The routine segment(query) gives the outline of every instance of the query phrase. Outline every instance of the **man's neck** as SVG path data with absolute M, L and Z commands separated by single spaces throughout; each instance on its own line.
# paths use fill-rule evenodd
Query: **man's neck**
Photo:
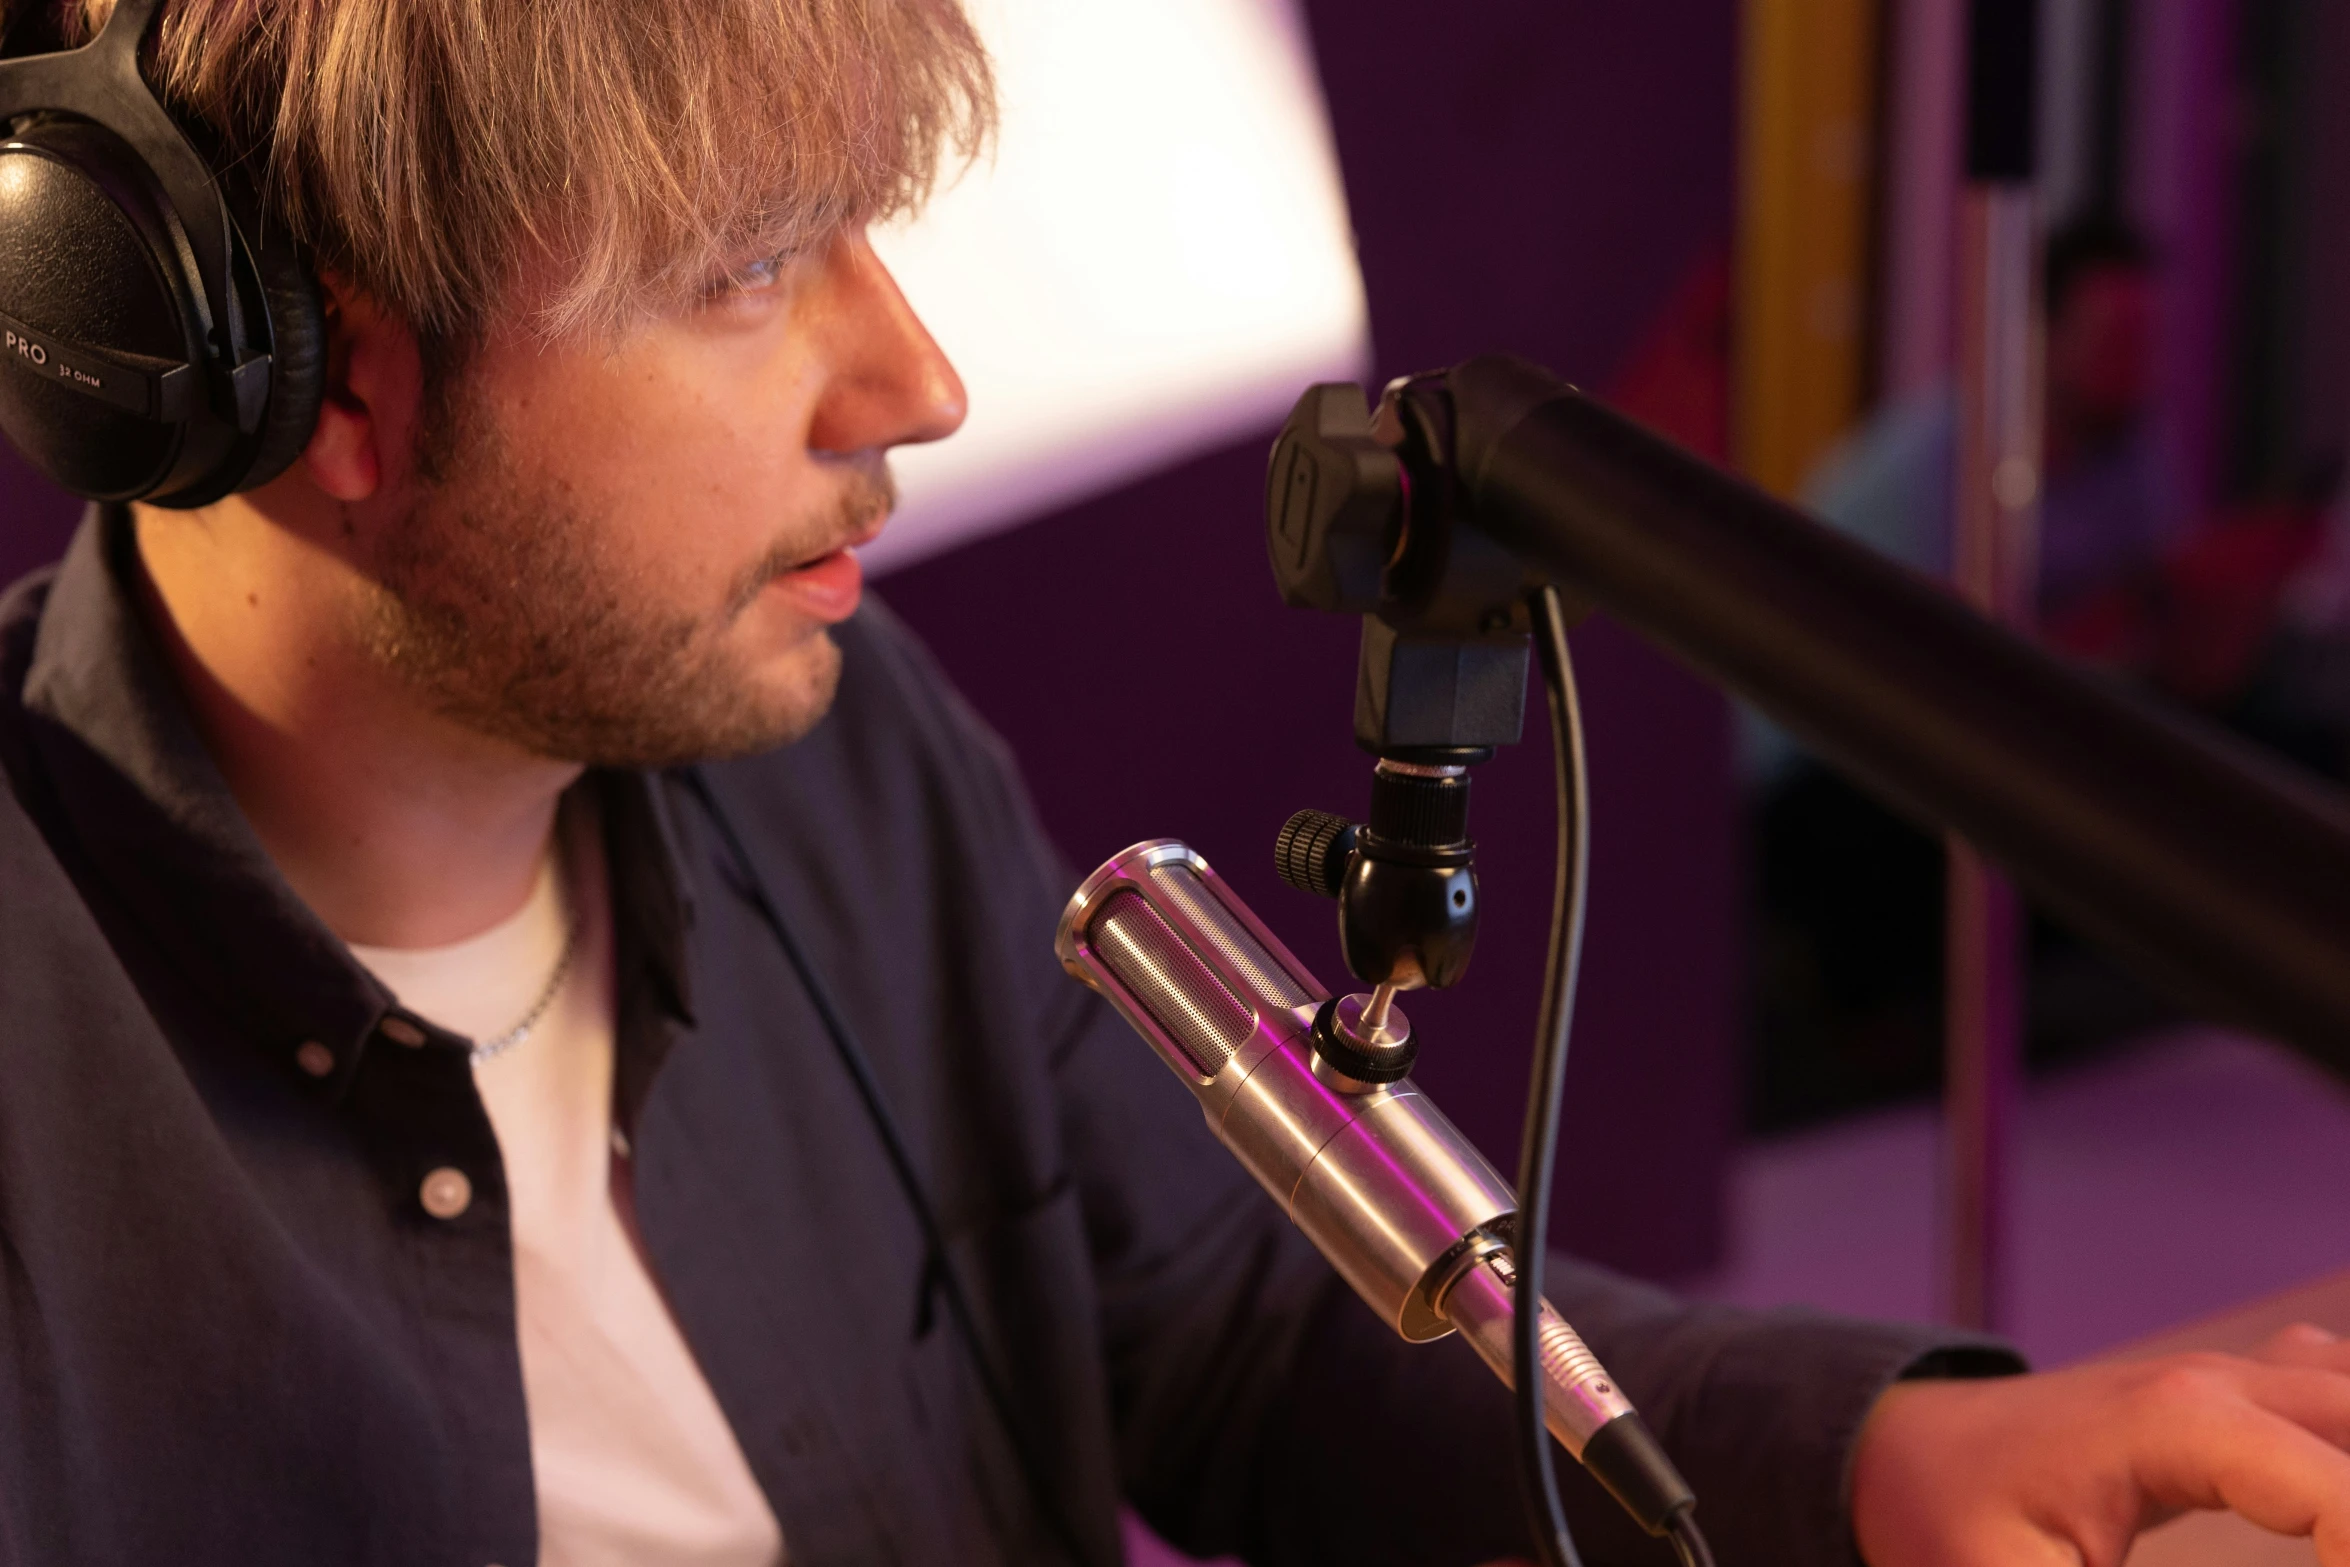
M 350 942 L 403 949 L 448 944 L 488 929 L 524 905 L 548 849 L 560 796 L 580 771 L 465 729 L 438 714 L 366 651 L 353 633 L 357 585 L 347 562 L 237 497 L 198 515 L 137 511 L 142 608 L 166 651 L 209 749 L 258 837 L 292 887 L 333 930 Z

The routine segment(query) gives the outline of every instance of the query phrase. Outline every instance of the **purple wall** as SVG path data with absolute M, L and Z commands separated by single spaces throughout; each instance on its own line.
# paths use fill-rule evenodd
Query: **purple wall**
M 1735 9 L 1730 0 L 1662 0 L 1637 8 L 1501 2 L 1458 9 L 1389 0 L 1317 0 L 1309 7 L 1354 211 L 1382 376 L 1508 347 L 1596 386 L 1613 378 L 1684 277 L 1716 256 L 1731 230 Z M 925 633 L 964 689 L 1021 753 L 1044 816 L 1079 871 L 1142 837 L 1179 836 L 1197 846 L 1326 981 L 1343 979 L 1329 907 L 1280 886 L 1269 871 L 1273 833 L 1293 808 L 1365 809 L 1368 766 L 1350 743 L 1355 624 L 1279 607 L 1260 546 L 1263 441 L 1232 449 L 888 578 L 882 592 Z M 1724 710 L 1716 697 L 1611 626 L 1595 623 L 1576 637 L 1594 754 L 1595 863 L 1582 1011 L 1572 1060 L 1558 1236 L 1591 1256 L 1661 1276 L 1715 1261 L 1722 1237 L 1722 1172 L 1735 1112 L 1738 1010 L 1733 823 Z M 1546 929 L 1552 835 L 1547 747 L 1537 701 L 1526 743 L 1480 771 L 1474 820 L 1486 897 L 1481 952 L 1463 988 L 1406 1002 L 1428 1041 L 1417 1076 L 1505 1168 L 1514 1160 Z
M 1597 386 L 1614 376 L 1684 277 L 1719 253 L 1732 225 L 1734 0 L 1654 0 L 1637 8 L 1494 0 L 1473 9 L 1384 0 L 1311 0 L 1309 8 L 1348 181 L 1383 376 L 1508 347 Z M 1273 831 L 1292 808 L 1364 809 L 1368 766 L 1349 744 L 1354 625 L 1278 607 L 1259 546 L 1262 442 L 1251 442 L 890 577 L 883 589 L 1022 756 L 1048 824 L 1080 870 L 1137 838 L 1168 835 L 1190 839 L 1326 979 L 1342 979 L 1329 910 L 1279 886 L 1268 871 Z M 1582 1010 L 1572 1067 L 1558 1234 L 1590 1255 L 1654 1275 L 1682 1274 L 1716 1260 L 1736 1073 L 1735 863 L 1724 713 L 1715 697 L 1607 624 L 1577 634 L 1594 754 L 1595 867 Z M 1430 1040 L 1419 1077 L 1506 1168 L 1514 1154 L 1546 923 L 1551 833 L 1547 758 L 1538 701 L 1527 743 L 1480 772 L 1476 817 L 1487 903 L 1480 957 L 1463 989 L 1408 1005 Z M 55 555 L 76 509 L 0 454 L 0 578 Z

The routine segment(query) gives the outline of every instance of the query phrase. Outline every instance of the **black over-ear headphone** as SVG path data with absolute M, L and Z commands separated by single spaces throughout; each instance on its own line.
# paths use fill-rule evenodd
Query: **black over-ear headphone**
M 197 507 L 278 475 L 306 444 L 320 406 L 323 324 L 315 280 L 281 223 L 273 223 L 254 180 L 239 167 L 218 172 L 144 81 L 138 57 L 161 0 L 119 0 L 105 28 L 82 48 L 0 58 L 0 309 L 0 424 L 20 451 L 63 487 L 87 498 Z M 13 55 L 29 28 L 21 25 L 8 42 Z

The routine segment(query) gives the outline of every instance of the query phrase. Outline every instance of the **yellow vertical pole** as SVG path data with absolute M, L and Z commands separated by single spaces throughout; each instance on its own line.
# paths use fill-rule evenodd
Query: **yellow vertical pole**
M 1861 416 L 1868 384 L 1866 316 L 1872 228 L 1871 197 L 1880 0 L 1745 0 L 1742 51 L 1740 241 L 1733 415 L 1737 461 L 1751 477 L 1775 493 L 1791 495 L 1817 460 Z

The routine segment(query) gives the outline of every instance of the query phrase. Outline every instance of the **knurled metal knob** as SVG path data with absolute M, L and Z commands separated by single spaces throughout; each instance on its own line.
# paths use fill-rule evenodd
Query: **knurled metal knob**
M 1328 898 L 1338 898 L 1355 846 L 1358 825 L 1337 814 L 1309 809 L 1296 812 L 1281 828 L 1275 845 L 1276 871 L 1286 883 L 1300 890 Z

